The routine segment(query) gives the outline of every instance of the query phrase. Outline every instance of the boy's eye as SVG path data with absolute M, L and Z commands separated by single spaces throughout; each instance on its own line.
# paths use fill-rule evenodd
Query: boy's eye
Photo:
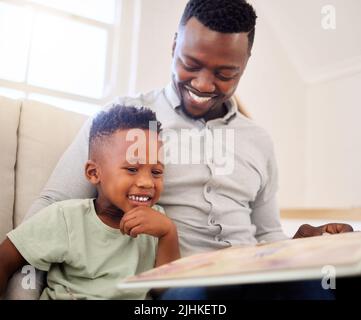
M 126 168 L 127 171 L 131 173 L 136 173 L 137 172 L 137 168 L 131 167 Z
M 163 175 L 163 172 L 160 170 L 153 170 L 152 173 L 154 176 L 159 176 Z

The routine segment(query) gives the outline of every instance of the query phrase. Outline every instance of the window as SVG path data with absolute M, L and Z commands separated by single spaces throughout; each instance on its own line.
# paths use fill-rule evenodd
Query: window
M 114 94 L 117 79 L 116 68 L 112 68 L 116 63 L 119 41 L 115 35 L 119 26 L 121 0 L 0 0 L 0 94 L 9 96 L 30 98 L 88 114 L 93 112 L 110 100 Z

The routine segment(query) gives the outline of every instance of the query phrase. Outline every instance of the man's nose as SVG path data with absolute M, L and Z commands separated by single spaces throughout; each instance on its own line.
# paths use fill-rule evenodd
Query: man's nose
M 212 73 L 207 70 L 203 70 L 199 72 L 198 72 L 197 76 L 191 80 L 191 86 L 201 93 L 214 93 L 215 90 L 214 77 L 213 73 Z
M 136 186 L 140 188 L 152 188 L 154 187 L 154 183 L 153 178 L 150 174 L 141 174 L 143 175 L 139 175 L 136 182 Z

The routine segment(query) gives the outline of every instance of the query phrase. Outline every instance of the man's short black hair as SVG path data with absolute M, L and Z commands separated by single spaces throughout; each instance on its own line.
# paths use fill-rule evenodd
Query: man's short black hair
M 154 112 L 148 108 L 142 107 L 138 108 L 133 106 L 125 106 L 117 104 L 108 109 L 110 110 L 100 112 L 93 120 L 89 135 L 89 157 L 93 148 L 97 143 L 99 139 L 110 136 L 119 130 L 135 129 L 154 130 L 159 134 L 161 130 L 161 123 L 158 121 Z M 151 122 L 157 125 L 150 125 Z
M 244 0 L 190 0 L 187 4 L 180 23 L 183 27 L 192 17 L 194 17 L 205 26 L 214 31 L 222 33 L 242 33 L 240 32 L 248 33 L 249 48 L 249 52 L 251 52 L 254 40 L 257 15 L 253 7 Z

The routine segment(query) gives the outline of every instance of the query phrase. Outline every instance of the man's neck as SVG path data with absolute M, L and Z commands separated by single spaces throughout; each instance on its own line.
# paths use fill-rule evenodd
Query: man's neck
M 217 119 L 218 118 L 222 118 L 228 113 L 228 109 L 226 105 L 225 106 L 225 102 L 224 104 L 222 104 L 221 108 L 215 108 L 214 110 L 210 110 L 204 117 L 204 120 L 207 122 L 211 120 Z

